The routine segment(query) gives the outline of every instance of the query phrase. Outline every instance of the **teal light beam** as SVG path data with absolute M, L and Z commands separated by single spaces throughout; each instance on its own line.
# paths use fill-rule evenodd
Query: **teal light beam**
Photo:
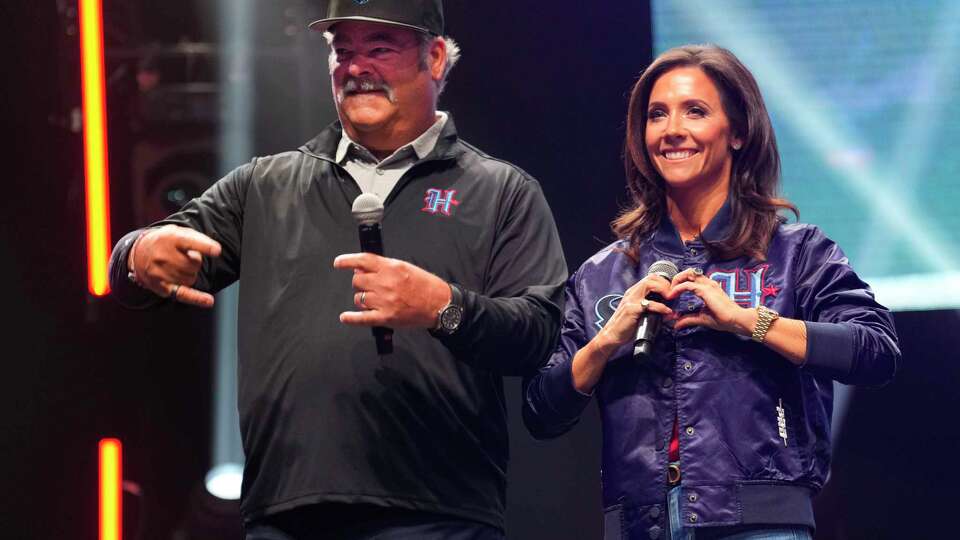
M 955 96 L 944 96 L 943 92 L 956 82 L 958 75 L 957 63 L 960 52 L 960 2 L 945 2 L 944 9 L 937 18 L 937 23 L 927 37 L 925 58 L 930 63 L 921 65 L 920 76 L 914 85 L 917 93 L 905 117 L 906 121 L 900 127 L 900 136 L 890 166 L 893 176 L 886 179 L 885 188 L 897 191 L 903 204 L 917 207 L 915 195 L 923 182 L 922 167 L 943 150 L 943 145 L 937 139 L 943 131 L 944 118 L 942 107 L 948 106 Z M 880 227 L 887 218 L 880 209 L 874 209 L 871 215 L 871 224 L 861 246 L 862 259 L 873 261 L 875 268 L 885 268 L 891 256 L 891 247 Z M 891 292 L 890 296 L 904 301 L 903 294 Z M 897 285 L 883 281 L 890 287 Z
M 223 499 L 239 499 L 244 459 L 240 434 L 237 404 L 237 311 L 239 288 L 238 282 L 217 294 L 215 311 L 216 331 L 214 350 L 211 469 L 206 478 L 207 490 Z M 247 160 L 252 153 L 252 130 L 254 89 L 252 80 L 254 65 L 252 52 L 253 40 L 253 0 L 217 0 L 221 32 L 220 81 L 221 95 L 220 171 L 224 173 Z
M 777 102 L 779 107 L 787 113 L 786 121 L 791 123 L 799 132 L 807 135 L 806 139 L 809 145 L 825 157 L 839 149 L 851 147 L 850 141 L 866 140 L 852 130 L 833 121 L 838 116 L 822 111 L 831 111 L 831 104 L 821 102 L 813 93 L 804 91 L 809 86 L 785 58 L 781 45 L 772 31 L 735 2 L 720 0 L 689 0 L 675 4 L 690 27 L 695 28 L 709 40 L 731 49 L 749 66 L 763 86 L 766 96 Z M 891 184 L 884 180 L 885 175 L 853 164 L 839 164 L 838 168 L 841 176 L 868 208 L 874 208 L 885 217 L 881 224 L 887 234 L 903 237 L 922 259 L 923 264 L 940 272 L 952 272 L 957 266 L 957 256 L 950 250 L 944 248 L 950 244 L 925 216 L 913 211 L 903 204 L 900 194 L 884 187 Z M 763 34 L 763 42 L 756 37 Z

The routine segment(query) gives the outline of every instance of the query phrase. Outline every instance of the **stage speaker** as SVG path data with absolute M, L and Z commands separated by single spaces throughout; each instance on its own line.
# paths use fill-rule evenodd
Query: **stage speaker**
M 220 53 L 214 44 L 182 42 L 171 46 L 146 48 L 140 51 L 136 77 L 138 91 L 136 96 L 134 142 L 131 154 L 132 191 L 135 225 L 141 227 L 161 219 L 180 209 L 185 203 L 201 194 L 217 179 L 218 159 L 218 137 L 220 106 L 220 89 L 217 64 Z
M 217 156 L 214 137 L 194 136 L 179 140 L 145 139 L 135 144 L 133 151 L 133 192 L 136 226 L 141 227 L 157 221 L 177 211 L 187 202 L 203 193 L 216 180 Z

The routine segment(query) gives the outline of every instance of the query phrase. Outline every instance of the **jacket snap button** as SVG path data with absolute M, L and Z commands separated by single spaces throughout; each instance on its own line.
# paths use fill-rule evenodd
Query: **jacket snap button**
M 670 388 L 673 384 L 673 383 L 672 379 L 668 377 L 664 380 L 663 385 L 666 388 Z
M 648 530 L 649 537 L 653 540 L 660 538 L 662 530 L 659 526 L 654 525 L 649 529 Z
M 685 429 L 687 435 L 691 435 L 691 436 L 695 433 L 695 429 L 692 427 L 687 427 L 686 430 Z
M 687 371 L 691 371 L 693 366 L 691 362 L 687 361 L 688 362 L 684 362 L 683 367 L 684 370 Z
M 381 176 L 385 173 L 384 172 L 383 170 L 378 168 L 377 170 L 376 168 L 376 174 Z
M 654 506 L 649 510 L 648 516 L 652 519 L 657 519 L 659 516 L 661 511 L 659 506 Z
M 693 523 L 697 522 L 698 518 L 697 514 L 693 513 L 695 514 L 690 514 L 689 519 L 690 522 Z
M 694 503 L 698 500 L 698 496 L 694 493 L 688 496 L 688 500 L 692 503 Z

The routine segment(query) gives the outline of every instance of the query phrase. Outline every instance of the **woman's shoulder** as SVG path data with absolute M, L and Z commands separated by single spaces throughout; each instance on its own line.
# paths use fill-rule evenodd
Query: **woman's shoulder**
M 629 253 L 630 243 L 625 240 L 617 240 L 601 249 L 581 264 L 577 271 L 572 274 L 567 286 L 576 291 L 580 303 L 599 306 L 603 299 L 622 296 L 624 290 L 637 281 L 636 270 L 636 263 Z
M 800 242 L 812 239 L 818 239 L 829 240 L 824 231 L 818 226 L 814 224 L 801 222 L 793 222 L 791 223 L 781 223 L 774 233 L 775 238 L 779 238 L 785 240 L 791 240 Z
M 768 255 L 779 253 L 785 255 L 804 258 L 810 257 L 819 258 L 835 257 L 844 258 L 845 256 L 836 241 L 829 237 L 823 229 L 815 224 L 805 223 L 786 223 L 780 225 L 775 232 L 768 248 Z
M 622 264 L 631 260 L 628 251 L 630 246 L 627 240 L 620 239 L 609 244 L 601 249 L 585 261 L 580 267 L 581 271 L 608 267 L 614 265 Z

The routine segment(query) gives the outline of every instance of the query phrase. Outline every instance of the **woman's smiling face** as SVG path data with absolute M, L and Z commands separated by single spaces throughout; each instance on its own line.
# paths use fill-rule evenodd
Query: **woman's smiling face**
M 678 67 L 664 73 L 653 85 L 648 102 L 645 132 L 645 144 L 651 162 L 666 183 L 668 190 L 706 189 L 729 180 L 732 163 L 731 145 L 739 145 L 739 141 L 732 132 L 729 120 L 723 108 L 720 93 L 713 81 L 699 67 Z

